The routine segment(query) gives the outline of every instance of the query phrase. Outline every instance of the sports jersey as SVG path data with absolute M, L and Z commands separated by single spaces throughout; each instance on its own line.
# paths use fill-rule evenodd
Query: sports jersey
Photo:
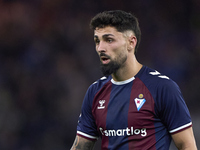
M 77 135 L 78 135 L 91 140 L 96 140 L 100 137 L 102 139 L 101 150 L 142 150 L 168 150 L 171 142 L 171 134 L 174 134 L 192 126 L 191 117 L 180 90 L 177 84 L 172 80 L 166 76 L 161 74 L 157 71 L 149 68 L 147 66 L 143 66 L 137 74 L 137 75 L 125 81 L 117 82 L 113 80 L 111 76 L 101 78 L 89 87 L 83 101 L 81 114 L 79 118 L 77 129 Z

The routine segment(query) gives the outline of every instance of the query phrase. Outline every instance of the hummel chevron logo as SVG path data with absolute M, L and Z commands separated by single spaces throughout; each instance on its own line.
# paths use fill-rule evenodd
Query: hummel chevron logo
M 153 75 L 157 75 L 159 78 L 168 79 L 169 81 L 169 77 L 165 76 L 166 75 L 162 75 L 157 71 L 153 72 L 149 72 L 149 74 Z
M 159 72 L 155 70 L 155 72 L 149 72 L 149 74 L 156 75 L 160 75 L 160 73 Z
M 134 99 L 138 112 L 140 109 L 146 101 L 147 100 L 143 99 L 143 94 L 139 94 L 139 98 L 136 98 Z

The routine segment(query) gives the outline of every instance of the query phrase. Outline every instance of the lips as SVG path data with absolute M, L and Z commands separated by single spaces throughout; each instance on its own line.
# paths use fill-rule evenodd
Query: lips
M 104 64 L 108 64 L 110 61 L 110 59 L 104 56 L 102 57 L 101 58 L 101 62 Z
M 103 53 L 100 54 L 100 59 L 103 65 L 104 64 L 108 64 L 110 61 L 110 57 L 107 55 Z

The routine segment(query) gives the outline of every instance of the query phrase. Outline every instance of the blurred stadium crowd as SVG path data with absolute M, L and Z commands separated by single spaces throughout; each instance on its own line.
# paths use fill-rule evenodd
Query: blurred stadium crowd
M 135 13 L 139 20 L 142 33 L 142 39 L 137 56 L 140 62 L 165 74 L 177 82 L 181 89 L 191 113 L 193 121 L 194 132 L 198 147 L 200 146 L 200 111 L 199 107 L 200 93 L 200 7 L 200 0 L 166 0 L 130 1 L 126 0 L 122 1 L 100 0 L 96 1 L 90 0 L 1 0 L 0 3 L 0 150 L 63 150 L 70 149 L 75 137 L 77 122 L 83 98 L 86 91 L 89 85 L 102 76 L 99 70 L 99 59 L 96 54 L 93 42 L 93 32 L 89 28 L 89 20 L 97 13 L 104 10 L 120 9 Z

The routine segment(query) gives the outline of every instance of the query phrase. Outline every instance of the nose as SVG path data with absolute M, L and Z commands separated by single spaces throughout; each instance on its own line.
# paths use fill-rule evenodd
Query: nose
M 102 41 L 100 41 L 96 46 L 96 51 L 99 52 L 105 52 L 106 50 L 105 43 Z

